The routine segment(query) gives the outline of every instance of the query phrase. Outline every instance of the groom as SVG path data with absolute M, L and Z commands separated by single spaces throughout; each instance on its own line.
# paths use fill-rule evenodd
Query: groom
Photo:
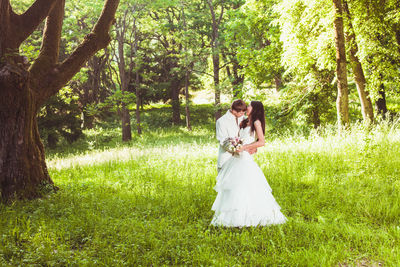
M 245 102 L 239 99 L 234 101 L 231 106 L 231 109 L 227 111 L 227 113 L 221 117 L 216 121 L 216 136 L 220 144 L 219 149 L 217 165 L 218 172 L 220 171 L 223 165 L 232 155 L 232 154 L 228 152 L 223 148 L 223 144 L 226 139 L 230 137 L 239 137 L 240 124 L 243 119 L 245 111 L 247 110 L 247 106 Z M 250 155 L 257 151 L 249 151 Z

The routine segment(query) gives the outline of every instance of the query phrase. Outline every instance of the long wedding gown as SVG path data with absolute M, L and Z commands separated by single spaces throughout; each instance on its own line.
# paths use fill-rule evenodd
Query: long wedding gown
M 217 177 L 217 182 L 214 188 L 218 194 L 213 204 L 212 209 L 215 213 L 210 225 L 234 227 L 261 226 L 275 224 L 281 224 L 286 222 L 286 217 L 280 212 L 280 207 L 272 195 L 272 190 L 267 181 L 262 171 L 253 158 L 248 152 L 244 151 L 238 155 L 232 156 L 223 166 Z M 249 144 L 255 141 L 254 133 L 251 133 L 250 126 L 240 130 L 239 136 L 244 140 L 243 144 Z

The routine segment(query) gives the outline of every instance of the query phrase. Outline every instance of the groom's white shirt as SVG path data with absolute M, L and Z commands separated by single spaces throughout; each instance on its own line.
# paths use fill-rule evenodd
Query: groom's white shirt
M 238 118 L 237 121 L 235 116 L 234 116 L 229 109 L 226 114 L 219 118 L 216 122 L 216 137 L 220 143 L 218 157 L 217 165 L 218 171 L 222 168 L 223 164 L 233 155 L 228 152 L 224 150 L 222 146 L 224 141 L 229 137 L 238 137 L 240 128 L 239 126 L 242 120 L 243 120 L 243 116 Z

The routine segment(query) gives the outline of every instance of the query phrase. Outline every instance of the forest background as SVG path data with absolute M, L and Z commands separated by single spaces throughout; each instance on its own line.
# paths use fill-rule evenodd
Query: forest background
M 221 115 L 221 95 L 226 104 L 237 97 L 248 101 L 257 99 L 265 103 L 270 129 L 277 131 L 301 131 L 307 134 L 311 129 L 334 124 L 338 121 L 336 102 L 338 96 L 336 66 L 335 30 L 334 26 L 335 10 L 330 1 L 155 1 L 123 1 L 119 7 L 112 32 L 113 40 L 106 50 L 98 52 L 58 95 L 53 97 L 42 109 L 39 115 L 39 123 L 43 140 L 49 147 L 54 147 L 61 138 L 76 140 L 84 129 L 92 128 L 99 122 L 107 120 L 121 121 L 123 140 L 131 139 L 131 130 L 140 134 L 142 129 L 141 114 L 148 103 L 163 103 L 171 106 L 170 124 L 178 125 L 184 122 L 190 128 L 190 106 L 196 103 L 213 103 L 216 118 Z M 343 13 L 345 34 L 347 42 L 348 98 L 345 112 L 349 113 L 346 123 L 373 120 L 394 115 L 399 108 L 399 81 L 400 29 L 396 1 L 345 1 Z M 97 19 L 90 14 L 99 14 L 103 4 L 96 1 L 82 3 L 75 1 L 67 1 L 62 36 L 60 58 L 69 54 L 90 31 Z M 23 53 L 31 60 L 38 55 L 41 41 L 40 29 L 21 46 Z M 14 5 L 23 10 L 33 1 L 18 1 Z M 185 109 L 183 117 L 180 110 Z

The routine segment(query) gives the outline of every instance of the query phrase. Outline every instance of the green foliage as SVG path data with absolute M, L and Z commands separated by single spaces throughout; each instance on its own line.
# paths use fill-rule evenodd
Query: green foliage
M 94 122 L 108 121 L 108 114 L 116 112 L 124 101 L 133 112 L 138 98 L 141 105 L 157 103 L 170 104 L 182 101 L 185 73 L 189 72 L 189 92 L 204 89 L 212 91 L 218 90 L 229 97 L 262 100 L 270 109 L 271 124 L 283 130 L 297 131 L 299 127 L 306 131 L 311 127 L 335 123 L 336 76 L 335 45 L 333 25 L 333 6 L 331 0 L 250 0 L 212 1 L 217 17 L 222 15 L 219 29 L 220 78 L 218 87 L 214 88 L 210 42 L 212 34 L 211 14 L 207 2 L 198 0 L 138 1 L 122 0 L 116 16 L 116 22 L 111 33 L 112 41 L 106 51 L 99 52 L 73 79 L 69 85 L 79 97 L 78 101 L 83 113 L 85 127 L 92 127 L 91 118 L 95 118 Z M 367 87 L 374 103 L 381 88 L 386 90 L 389 112 L 396 113 L 399 109 L 400 19 L 398 1 L 347 0 L 359 50 L 357 55 L 361 61 L 367 81 Z M 97 18 L 94 14 L 100 14 L 103 2 L 94 0 L 85 1 L 67 0 L 59 59 L 64 60 L 79 44 L 85 35 L 89 33 Z M 21 52 L 31 63 L 40 52 L 43 23 L 21 47 Z M 352 122 L 360 121 L 361 117 L 360 106 L 351 71 L 349 67 L 350 101 L 350 114 Z M 122 95 L 118 61 L 123 56 L 125 60 L 125 69 L 130 77 L 127 92 Z M 31 0 L 13 1 L 12 6 L 18 14 L 23 12 L 35 1 Z M 125 23 L 126 29 L 123 38 L 124 55 L 119 55 L 116 34 Z M 167 125 L 170 120 L 163 117 L 157 117 L 158 125 Z M 269 90 L 274 87 L 280 92 L 271 100 Z M 139 74 L 139 88 L 136 88 L 136 73 Z M 145 126 L 150 125 L 144 118 Z
M 98 104 L 97 107 L 100 109 L 108 108 L 107 109 L 112 111 L 115 112 L 119 111 L 122 107 L 122 103 L 126 104 L 128 106 L 133 106 L 136 100 L 136 97 L 134 93 L 128 92 L 123 92 L 120 90 L 115 90 L 110 96 L 106 98 L 104 102 Z M 91 111 L 91 115 L 94 115 L 98 112 L 92 108 Z
M 86 137 L 66 146 L 60 146 L 51 149 L 47 149 L 47 153 L 50 155 L 82 153 L 87 150 L 102 150 L 127 145 L 121 141 L 121 126 L 119 121 L 115 114 L 110 114 L 104 118 L 92 129 L 84 131 Z M 153 131 L 163 131 L 163 129 L 169 129 L 169 142 L 174 139 L 172 132 L 176 131 L 189 137 L 191 135 L 181 126 L 176 126 L 171 128 L 172 123 L 170 118 L 171 106 L 167 105 L 154 105 L 150 106 L 144 106 L 144 110 L 141 111 L 142 129 L 145 135 L 154 136 Z M 192 126 L 199 131 L 201 127 L 208 131 L 213 131 L 215 128 L 215 117 L 212 105 L 192 105 L 191 112 Z M 134 135 L 130 144 L 137 144 L 137 142 L 147 142 L 146 137 Z M 183 106 L 181 109 L 181 117 L 185 116 Z M 133 117 L 130 125 L 136 125 L 136 123 Z M 227 110 L 228 106 L 224 105 L 222 110 Z
M 383 83 L 388 91 L 394 91 L 398 94 L 399 90 L 400 64 L 400 25 L 399 14 L 400 8 L 397 1 L 379 1 L 349 0 L 349 9 L 353 16 L 353 22 L 356 28 L 357 40 L 360 49 L 358 55 L 366 70 L 366 74 L 368 81 L 368 88 L 372 95 L 373 99 L 377 99 L 377 93 Z
M 71 91 L 66 88 L 64 88 L 59 94 L 50 98 L 41 109 L 38 115 L 38 125 L 41 138 L 46 146 L 54 149 L 58 143 L 64 141 L 71 143 L 78 140 L 83 135 L 81 127 L 80 111 L 77 103 L 77 99 L 71 95 Z
M 63 43 L 65 47 L 65 54 L 71 53 L 80 43 L 83 39 L 92 29 L 98 18 L 98 15 L 100 15 L 104 4 L 102 1 L 91 0 L 81 1 L 75 0 L 70 1 L 66 1 L 65 11 L 65 15 L 62 34 L 63 38 Z
M 334 71 L 336 65 L 335 56 L 332 2 L 325 0 L 301 0 L 297 1 L 281 1 L 274 7 L 279 16 L 278 20 L 281 32 L 280 38 L 283 43 L 283 50 L 282 59 L 286 69 L 286 77 L 303 87 L 308 87 L 308 91 L 317 89 L 316 93 L 321 92 L 320 87 L 327 88 L 336 83 Z M 378 98 L 378 91 L 383 88 L 388 92 L 398 92 L 398 85 L 400 54 L 400 32 L 398 16 L 398 5 L 393 1 L 379 1 L 347 0 L 349 5 L 350 17 L 345 16 L 345 28 L 351 22 L 354 29 L 358 50 L 357 55 L 361 62 L 367 81 L 366 85 L 373 101 Z M 333 97 L 327 93 L 325 97 L 321 96 L 318 98 L 326 102 Z M 360 111 L 357 115 L 352 117 L 352 121 L 360 119 Z M 353 76 L 349 69 L 349 81 L 353 82 Z M 330 110 L 334 103 L 325 106 Z M 351 46 L 346 43 L 347 49 Z M 354 96 L 349 96 L 355 100 Z
M 198 124 L 191 133 L 182 128 L 163 128 L 145 133 L 133 142 L 119 147 L 68 154 L 53 154 L 48 157 L 49 171 L 60 191 L 38 200 L 15 202 L 10 206 L 0 205 L 0 265 L 9 266 L 28 265 L 61 266 L 75 265 L 136 266 L 188 265 L 223 266 L 330 266 L 347 265 L 396 266 L 400 261 L 400 232 L 398 215 L 400 211 L 400 130 L 387 124 L 369 131 L 356 127 L 340 136 L 327 131 L 316 132 L 307 138 L 300 136 L 283 136 L 273 139 L 267 136 L 267 145 L 259 150 L 255 157 L 273 190 L 274 195 L 289 221 L 280 226 L 234 229 L 213 227 L 209 225 L 212 215 L 211 207 L 216 195 L 212 188 L 215 184 L 217 145 L 213 129 Z M 102 132 L 98 138 L 121 132 L 110 129 Z
M 283 69 L 280 63 L 282 50 L 282 45 L 279 39 L 280 35 L 279 27 L 272 22 L 276 19 L 276 15 L 273 11 L 272 8 L 276 1 L 267 0 L 261 1 L 253 1 L 247 1 L 241 8 L 231 12 L 232 17 L 227 23 L 227 30 L 225 36 L 228 46 L 237 46 L 237 57 L 240 64 L 244 66 L 243 71 L 246 77 L 258 86 L 264 83 L 269 83 L 277 76 L 281 75 Z
M 21 51 L 21 55 L 25 56 L 27 58 L 28 62 L 32 62 L 38 55 L 40 51 L 39 49 L 41 45 L 41 39 L 42 35 L 41 32 L 43 28 L 43 25 L 40 25 L 38 29 L 32 33 L 32 35 L 22 44 L 20 49 Z M 21 14 L 25 12 L 33 3 L 35 1 L 31 0 L 19 0 L 17 1 L 13 0 L 11 1 L 10 1 L 13 9 L 17 14 Z
M 281 30 L 281 39 L 283 43 L 283 61 L 288 71 L 307 80 L 307 75 L 312 69 L 321 70 L 335 70 L 335 52 L 332 9 L 332 3 L 327 0 L 288 1 L 282 1 L 274 7 L 279 16 L 278 22 Z
M 335 99 L 332 95 L 332 86 L 328 86 L 312 90 L 312 89 L 302 87 L 291 84 L 284 88 L 278 93 L 280 101 L 274 104 L 272 101 L 264 100 L 267 104 L 266 108 L 267 116 L 270 122 L 270 127 L 278 136 L 284 132 L 300 132 L 307 135 L 312 128 L 324 127 L 331 124 L 336 119 L 336 111 L 333 105 Z

